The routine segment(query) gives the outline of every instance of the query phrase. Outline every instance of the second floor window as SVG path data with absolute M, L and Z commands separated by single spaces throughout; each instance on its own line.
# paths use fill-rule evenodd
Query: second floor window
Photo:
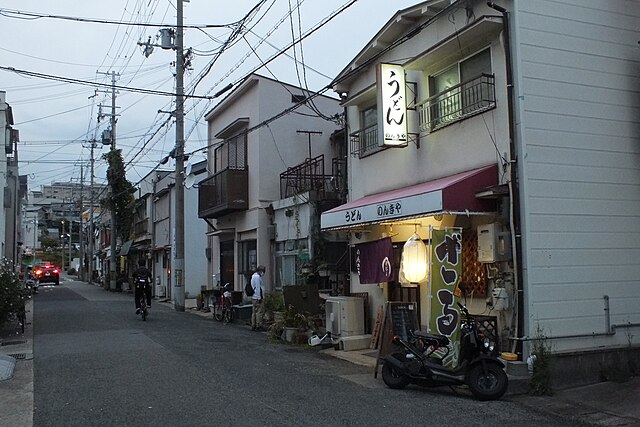
M 243 133 L 227 139 L 226 139 L 223 144 L 215 149 L 215 171 L 218 172 L 228 169 L 237 169 L 242 170 L 246 169 L 247 153 L 246 154 L 247 141 L 247 137 L 245 133 Z
M 377 119 L 378 121 L 377 104 L 360 111 L 360 121 L 361 125 L 360 130 L 350 135 L 352 142 L 352 154 L 362 157 L 373 152 L 378 151 L 379 147 L 378 140 L 378 128 Z
M 487 48 L 472 56 L 434 75 L 429 77 L 429 88 L 432 95 L 429 101 L 429 127 L 433 129 L 461 119 L 465 116 L 485 108 L 490 104 L 495 102 L 493 91 L 493 84 L 490 49 Z

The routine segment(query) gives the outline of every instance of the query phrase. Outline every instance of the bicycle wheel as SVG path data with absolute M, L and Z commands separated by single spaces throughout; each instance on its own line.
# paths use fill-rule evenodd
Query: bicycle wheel
M 142 318 L 143 321 L 146 321 L 147 312 L 147 308 L 146 301 L 144 296 L 143 295 L 140 299 L 140 311 Z
M 232 320 L 232 308 L 229 304 L 225 304 L 224 308 L 223 309 L 223 322 L 226 323 L 230 323 Z
M 222 321 L 223 319 L 223 312 L 221 304 L 217 303 L 212 307 L 212 311 L 214 319 L 218 321 Z

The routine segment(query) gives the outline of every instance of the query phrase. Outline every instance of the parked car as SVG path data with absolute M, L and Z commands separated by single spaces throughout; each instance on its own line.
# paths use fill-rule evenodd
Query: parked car
M 51 264 L 39 264 L 34 269 L 34 274 L 39 284 L 46 283 L 54 283 L 55 285 L 59 285 L 59 272 L 58 268 Z

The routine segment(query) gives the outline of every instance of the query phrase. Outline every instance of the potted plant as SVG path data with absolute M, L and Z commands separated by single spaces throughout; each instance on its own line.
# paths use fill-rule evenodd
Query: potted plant
M 196 297 L 196 302 L 197 308 L 198 310 L 202 310 L 204 306 L 204 295 L 203 297 L 202 293 L 198 293 Z
M 284 310 L 284 298 L 282 292 L 276 291 L 272 291 L 267 293 L 264 299 L 265 312 L 269 318 L 273 318 L 274 321 L 278 321 L 283 320 L 284 316 L 283 312 Z
M 283 327 L 283 334 L 287 342 L 292 342 L 297 332 L 304 332 L 307 328 L 307 318 L 303 314 L 296 311 L 292 305 L 289 305 L 284 312 Z

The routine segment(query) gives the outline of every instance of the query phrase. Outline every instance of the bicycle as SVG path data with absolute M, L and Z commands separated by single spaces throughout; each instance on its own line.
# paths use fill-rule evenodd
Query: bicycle
M 143 291 L 140 295 L 139 297 L 140 313 L 139 313 L 141 316 L 143 321 L 146 321 L 146 319 L 149 313 L 148 312 L 147 302 L 146 297 L 146 290 L 144 287 L 148 285 L 137 285 L 139 286 L 143 286 Z
M 146 319 L 148 312 L 146 302 L 146 298 L 144 295 L 140 297 L 140 312 L 143 321 L 146 321 Z
M 214 301 L 216 302 L 211 308 L 212 313 L 214 318 L 218 321 L 223 321 L 224 324 L 232 322 L 233 317 L 232 300 L 231 296 L 230 285 L 228 282 L 223 288 L 223 289 Z

